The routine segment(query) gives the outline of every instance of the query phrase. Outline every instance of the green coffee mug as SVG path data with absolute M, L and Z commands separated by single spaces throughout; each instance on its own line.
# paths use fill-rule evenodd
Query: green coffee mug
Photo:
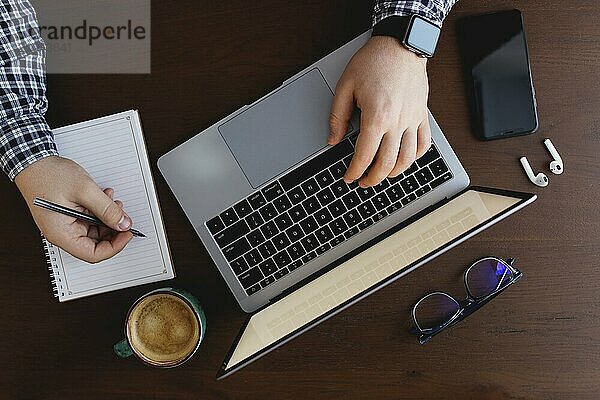
M 125 323 L 125 338 L 114 345 L 113 349 L 119 357 L 126 358 L 134 355 L 146 364 L 157 367 L 168 368 L 179 366 L 191 358 L 197 351 L 204 337 L 206 330 L 206 320 L 203 310 L 198 301 L 192 294 L 182 289 L 163 288 L 149 292 L 138 299 L 129 309 Z

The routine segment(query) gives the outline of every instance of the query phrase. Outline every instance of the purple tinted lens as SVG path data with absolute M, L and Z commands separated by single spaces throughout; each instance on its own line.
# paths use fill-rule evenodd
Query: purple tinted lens
M 513 275 L 509 267 L 503 262 L 493 259 L 487 259 L 478 262 L 471 267 L 466 278 L 467 287 L 471 295 L 476 298 L 481 298 L 486 296 L 501 288 L 513 279 Z
M 418 325 L 421 329 L 429 329 L 438 327 L 449 321 L 456 313 L 460 307 L 458 303 L 452 298 L 447 295 L 440 293 L 435 293 L 426 297 L 418 303 L 415 309 L 415 318 Z

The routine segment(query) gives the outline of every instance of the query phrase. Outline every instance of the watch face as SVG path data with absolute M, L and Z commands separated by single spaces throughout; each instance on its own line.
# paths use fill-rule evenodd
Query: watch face
M 416 15 L 412 20 L 408 30 L 408 34 L 405 40 L 405 44 L 423 54 L 429 57 L 433 56 L 439 39 L 441 29 L 434 24 Z

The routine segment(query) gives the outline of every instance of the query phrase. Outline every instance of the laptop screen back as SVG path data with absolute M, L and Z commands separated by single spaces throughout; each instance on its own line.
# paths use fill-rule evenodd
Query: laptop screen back
M 303 286 L 251 316 L 246 327 L 238 338 L 237 344 L 223 366 L 224 373 L 244 364 L 308 325 L 324 320 L 334 310 L 344 304 L 356 300 L 372 289 L 382 287 L 386 280 L 390 281 L 406 273 L 419 260 L 426 260 L 435 256 L 457 244 L 457 239 L 471 231 L 474 235 L 478 228 L 485 228 L 486 223 L 495 222 L 501 219 L 502 213 L 507 215 L 519 204 L 525 205 L 524 198 L 469 189 L 438 208 L 413 222 Z

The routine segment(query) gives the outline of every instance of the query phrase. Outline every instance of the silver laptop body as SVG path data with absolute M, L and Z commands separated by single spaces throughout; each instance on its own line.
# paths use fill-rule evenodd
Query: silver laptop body
M 368 31 L 292 77 L 277 88 L 252 104 L 242 107 L 161 157 L 158 162 L 158 167 L 244 312 L 252 312 L 267 304 L 284 292 L 355 249 L 373 239 L 419 212 L 457 194 L 469 185 L 469 178 L 434 119 L 430 114 L 433 146 L 439 151 L 452 177 L 442 184 L 315 258 L 249 296 L 207 226 L 207 222 L 244 199 L 297 169 L 330 148 L 326 144 L 329 131 L 328 118 L 334 88 L 351 56 L 371 37 Z M 359 130 L 358 114 L 351 121 L 351 135 Z

